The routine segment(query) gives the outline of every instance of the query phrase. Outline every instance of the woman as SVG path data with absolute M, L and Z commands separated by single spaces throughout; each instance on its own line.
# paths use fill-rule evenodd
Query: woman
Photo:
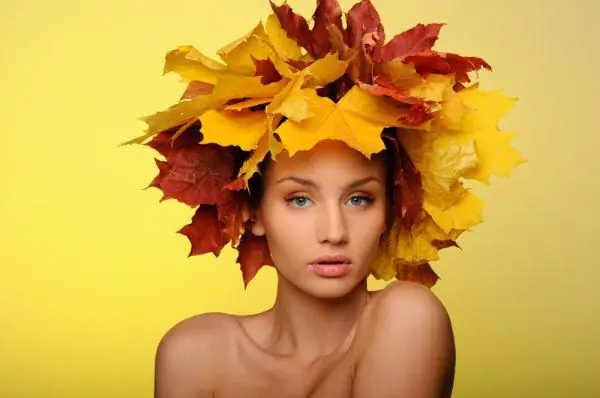
M 367 291 L 366 279 L 386 228 L 387 191 L 385 163 L 380 160 L 370 160 L 341 142 L 321 142 L 311 150 L 291 157 L 283 155 L 269 165 L 264 176 L 263 196 L 251 231 L 256 235 L 266 235 L 270 251 L 278 273 L 277 298 L 272 310 L 253 316 L 241 317 L 219 314 L 204 314 L 184 321 L 171 330 L 160 344 L 156 364 L 156 397 L 449 397 L 452 387 L 454 364 L 454 349 L 451 325 L 444 307 L 427 288 L 408 282 L 398 282 L 377 293 Z
M 180 322 L 163 337 L 156 356 L 156 398 L 217 397 L 449 397 L 453 387 L 455 354 L 452 328 L 446 309 L 429 289 L 439 279 L 428 263 L 438 258 L 438 250 L 455 245 L 459 235 L 481 221 L 482 203 L 461 184 L 466 178 L 487 182 L 491 174 L 505 175 L 522 161 L 495 126 L 513 102 L 497 93 L 483 93 L 470 83 L 468 72 L 491 67 L 481 59 L 432 50 L 442 24 L 418 25 L 386 42 L 383 28 L 371 2 L 363 0 L 348 11 L 345 27 L 337 0 L 319 0 L 312 28 L 287 5 L 272 5 L 273 14 L 249 34 L 218 52 L 224 64 L 206 57 L 188 45 L 167 53 L 165 71 L 176 71 L 189 85 L 180 102 L 147 118 L 148 133 L 127 143 L 140 143 L 153 136 L 148 144 L 166 158 L 157 162 L 160 172 L 150 185 L 161 189 L 164 195 L 196 208 L 192 221 L 179 232 L 191 240 L 191 255 L 218 254 L 227 243 L 235 247 L 246 286 L 263 265 L 275 266 L 278 277 L 276 302 L 269 311 L 251 316 L 206 313 Z M 367 276 L 398 280 L 377 293 L 367 291 Z

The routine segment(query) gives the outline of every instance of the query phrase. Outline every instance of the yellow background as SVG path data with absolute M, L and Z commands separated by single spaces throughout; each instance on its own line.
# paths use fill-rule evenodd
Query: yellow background
M 265 309 L 273 302 L 274 272 L 266 268 L 245 292 L 231 250 L 218 261 L 211 256 L 188 258 L 189 242 L 175 231 L 188 222 L 192 210 L 171 200 L 159 204 L 159 190 L 142 190 L 156 174 L 152 150 L 142 146 L 118 148 L 117 144 L 140 134 L 145 126 L 136 118 L 165 108 L 178 98 L 183 88 L 175 75 L 161 76 L 164 53 L 180 44 L 192 44 L 208 55 L 250 30 L 269 11 L 268 0 L 190 0 L 148 1 L 3 0 L 0 4 L 0 105 L 1 119 L 0 166 L 2 177 L 0 188 L 0 397 L 151 397 L 154 349 L 162 334 L 178 320 L 207 310 L 246 313 Z M 491 188 L 475 191 L 487 201 L 486 222 L 462 238 L 463 251 L 448 249 L 434 266 L 443 279 L 435 289 L 453 316 L 458 352 L 455 398 L 503 397 L 600 397 L 600 308 L 596 290 L 600 267 L 596 250 L 599 218 L 598 131 L 599 52 L 598 3 L 593 0 L 552 1 L 530 0 L 477 1 L 473 0 L 375 0 L 389 37 L 419 22 L 446 22 L 436 49 L 484 57 L 494 68 L 494 73 L 481 73 L 483 89 L 499 88 L 521 100 L 500 127 L 521 132 L 512 143 L 529 160 L 508 179 L 494 179 Z M 297 0 L 291 2 L 307 17 L 314 2 Z M 341 2 L 347 11 L 352 1 Z

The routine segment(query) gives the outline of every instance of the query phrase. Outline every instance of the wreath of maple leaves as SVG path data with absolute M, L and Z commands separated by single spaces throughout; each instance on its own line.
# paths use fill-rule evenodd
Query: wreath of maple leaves
M 278 6 L 271 2 L 271 6 L 283 30 L 316 60 L 331 52 L 346 54 L 351 52 L 355 55 L 344 76 L 317 91 L 337 102 L 354 84 L 374 94 L 388 97 L 406 105 L 407 113 L 401 118 L 404 125 L 418 125 L 431 118 L 430 107 L 426 101 L 418 101 L 398 89 L 377 66 L 388 61 L 399 60 L 412 65 L 422 78 L 432 73 L 446 75 L 453 74 L 455 78 L 454 90 L 459 91 L 470 81 L 468 73 L 483 68 L 491 70 L 490 66 L 480 58 L 433 51 L 432 47 L 443 24 L 418 25 L 396 36 L 386 43 L 384 30 L 377 12 L 369 0 L 363 0 L 352 7 L 346 15 L 347 27 L 342 26 L 342 14 L 337 0 L 318 0 L 312 30 L 303 17 L 294 13 L 289 5 Z M 174 199 L 191 207 L 197 207 L 190 223 L 177 231 L 189 239 L 191 245 L 190 256 L 212 253 L 217 257 L 228 243 L 238 250 L 237 262 L 241 267 L 245 288 L 261 267 L 273 265 L 265 238 L 254 236 L 248 228 L 252 220 L 250 196 L 243 177 L 238 175 L 241 165 L 253 153 L 243 151 L 237 147 L 202 143 L 201 123 L 197 120 L 181 134 L 177 133 L 180 126 L 158 133 L 146 144 L 164 156 L 165 160 L 156 160 L 159 173 L 148 186 L 163 190 L 162 200 Z M 397 128 L 383 129 L 381 136 L 393 158 L 394 179 L 392 201 L 393 216 L 404 228 L 410 228 L 422 210 L 423 192 L 420 174 L 402 147 L 397 137 L 403 132 Z M 431 286 L 438 280 L 437 276 L 428 263 L 405 268 L 396 278 L 413 280 Z M 269 59 L 254 61 L 257 76 L 262 76 L 262 84 L 268 84 L 282 78 Z M 181 99 L 188 99 L 209 92 L 213 87 L 207 83 L 191 81 Z M 309 61 L 287 61 L 299 70 L 309 66 Z M 264 105 L 252 109 L 258 112 L 264 111 Z

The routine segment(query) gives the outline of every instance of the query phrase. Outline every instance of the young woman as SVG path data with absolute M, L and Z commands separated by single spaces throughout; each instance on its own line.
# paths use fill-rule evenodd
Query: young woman
M 454 371 L 454 345 L 450 321 L 442 304 L 428 288 L 409 282 L 394 282 L 380 292 L 368 292 L 366 284 L 371 262 L 376 255 L 386 229 L 389 191 L 387 163 L 379 159 L 368 159 L 342 142 L 324 141 L 310 150 L 290 157 L 283 154 L 269 164 L 264 174 L 261 201 L 257 209 L 257 217 L 251 228 L 255 235 L 266 237 L 278 275 L 277 298 L 272 309 L 261 314 L 240 317 L 222 314 L 203 314 L 179 323 L 161 341 L 156 361 L 156 398 L 225 397 L 385 397 L 438 398 L 451 396 Z
M 429 288 L 439 279 L 428 263 L 438 258 L 438 250 L 456 245 L 458 236 L 481 221 L 482 203 L 461 183 L 466 178 L 488 183 L 490 174 L 505 176 L 522 161 L 496 126 L 513 102 L 497 92 L 485 93 L 470 83 L 469 72 L 491 68 L 483 59 L 432 50 L 442 24 L 418 25 L 387 41 L 376 11 L 369 0 L 363 0 L 348 11 L 345 24 L 337 0 L 318 0 L 312 28 L 287 5 L 272 5 L 273 14 L 249 34 L 219 51 L 224 64 L 209 58 L 187 45 L 167 53 L 165 72 L 175 71 L 189 84 L 180 102 L 147 118 L 148 133 L 127 143 L 145 142 L 166 158 L 157 162 L 159 174 L 149 185 L 163 190 L 164 199 L 175 199 L 196 209 L 191 222 L 179 231 L 191 241 L 191 255 L 218 254 L 227 243 L 237 250 L 245 285 L 249 283 L 262 265 L 274 265 L 278 276 L 276 301 L 270 311 L 250 316 L 234 316 L 220 313 L 202 314 L 178 323 L 162 338 L 156 355 L 156 398 L 229 397 L 369 397 L 443 398 L 452 395 L 455 356 L 452 326 L 445 308 Z M 367 291 L 367 276 L 397 280 L 378 292 Z

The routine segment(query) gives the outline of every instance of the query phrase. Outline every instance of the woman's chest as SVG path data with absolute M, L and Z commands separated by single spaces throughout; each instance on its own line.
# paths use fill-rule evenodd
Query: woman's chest
M 226 398 L 230 397 L 245 398 L 351 398 L 355 366 L 355 360 L 351 350 L 325 358 L 310 366 L 301 366 L 285 360 L 275 359 L 262 355 L 257 355 L 246 353 L 240 353 L 234 360 L 221 387 L 217 393 L 215 398 Z

